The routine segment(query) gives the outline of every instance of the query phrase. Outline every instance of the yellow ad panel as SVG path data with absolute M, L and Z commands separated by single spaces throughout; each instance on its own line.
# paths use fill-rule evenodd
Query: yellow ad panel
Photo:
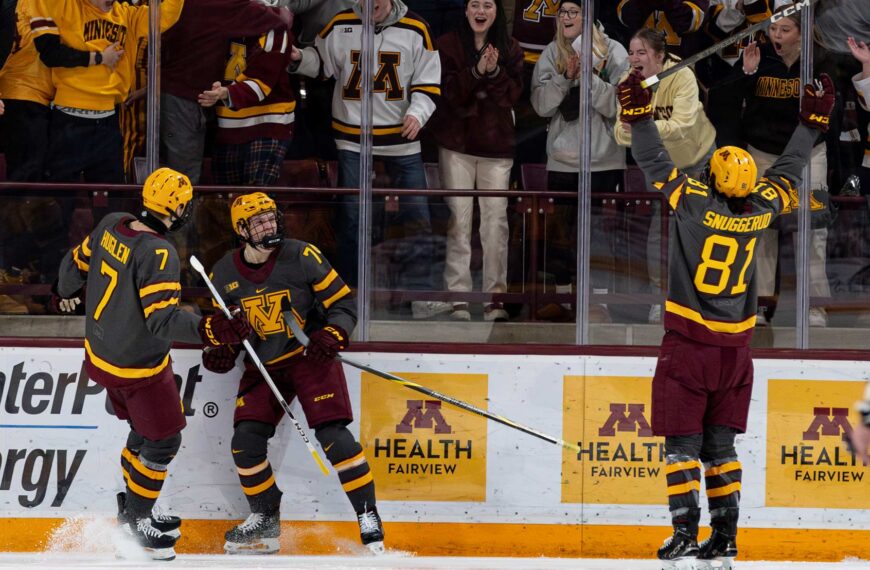
M 651 405 L 651 377 L 597 376 L 564 376 L 564 393 L 563 434 L 566 441 L 577 443 L 582 450 L 577 454 L 563 449 L 562 474 L 562 503 L 641 504 L 660 504 L 666 501 L 666 486 L 663 473 L 664 459 L 664 438 L 653 436 L 649 421 Z
M 859 414 L 852 409 L 855 401 L 861 399 L 864 382 L 789 380 L 769 380 L 768 385 L 768 411 L 766 473 L 766 506 L 863 509 L 870 508 L 870 487 L 867 469 L 851 455 L 842 439 L 859 420 Z
M 437 501 L 486 501 L 486 475 L 487 419 L 363 371 L 361 379 L 361 412 L 360 440 L 376 481 L 378 497 L 386 500 Z M 455 396 L 482 409 L 487 409 L 488 376 L 481 374 L 446 374 L 394 372 L 399 376 L 447 395 Z

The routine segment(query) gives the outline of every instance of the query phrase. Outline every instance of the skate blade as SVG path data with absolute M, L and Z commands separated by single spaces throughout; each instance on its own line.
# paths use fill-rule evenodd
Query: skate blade
M 278 552 L 280 547 L 278 538 L 265 538 L 249 543 L 237 543 L 227 541 L 224 546 L 225 553 L 230 554 L 273 554 Z
M 383 541 L 375 541 L 377 542 L 372 542 L 365 545 L 373 555 L 378 556 L 385 554 L 385 549 Z
M 161 561 L 173 561 L 176 557 L 176 553 L 173 547 L 165 548 L 149 548 L 145 547 L 144 550 L 152 560 Z
M 685 558 L 673 560 L 662 560 L 662 570 L 695 570 L 697 560 L 693 557 L 689 558 Z
M 697 560 L 696 565 L 696 570 L 731 570 L 735 567 L 733 563 L 734 558 L 719 557 L 709 560 Z

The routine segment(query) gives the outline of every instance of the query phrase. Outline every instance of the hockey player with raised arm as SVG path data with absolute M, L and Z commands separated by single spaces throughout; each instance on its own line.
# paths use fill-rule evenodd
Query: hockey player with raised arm
M 180 308 L 180 265 L 178 255 L 167 234 L 180 228 L 191 217 L 193 189 L 187 177 L 168 168 L 160 168 L 147 177 L 142 193 L 142 212 L 137 216 L 122 212 L 108 214 L 82 242 L 67 253 L 61 262 L 55 300 L 60 312 L 74 312 L 86 285 L 85 369 L 92 380 L 106 388 L 115 416 L 130 423 L 130 431 L 120 459 L 127 492 L 118 494 L 119 523 L 154 559 L 170 560 L 175 557 L 174 546 L 180 534 L 178 517 L 152 516 L 152 510 L 166 478 L 168 466 L 181 446 L 181 431 L 186 425 L 169 353 L 172 341 L 218 346 L 225 343 L 238 344 L 252 331 L 244 317 L 226 318 L 222 313 L 202 318 Z
M 664 322 L 665 332 L 652 385 L 652 427 L 655 435 L 665 437 L 667 491 L 674 532 L 657 552 L 665 568 L 708 568 L 709 561 L 718 560 L 728 569 L 737 552 L 736 539 L 742 471 L 734 445 L 735 434 L 745 432 L 754 376 L 749 343 L 755 325 L 757 302 L 753 254 L 759 233 L 781 214 L 795 207 L 802 168 L 808 161 L 819 130 L 826 132 L 835 98 L 831 77 L 822 75 L 819 89 L 806 85 L 801 101 L 800 122 L 784 152 L 756 183 L 757 171 L 752 157 L 740 147 L 722 147 L 715 151 L 710 161 L 706 184 L 690 178 L 675 168 L 652 120 L 651 90 L 640 87 L 643 77 L 635 71 L 618 87 L 622 121 L 632 123 L 632 155 L 653 185 L 664 194 L 674 215 L 675 233 L 670 240 L 668 293 Z M 699 545 L 697 539 L 700 514 L 699 497 L 702 463 L 713 534 Z
M 356 306 L 351 291 L 318 248 L 306 242 L 284 238 L 281 214 L 274 201 L 262 192 L 238 196 L 231 205 L 232 229 L 245 245 L 226 254 L 213 268 L 212 281 L 226 301 L 241 306 L 255 330 L 250 343 L 287 402 L 297 398 L 356 513 L 362 542 L 376 554 L 383 552 L 384 531 L 376 507 L 374 480 L 361 446 L 346 426 L 354 420 L 343 368 L 333 357 L 347 346 L 357 320 Z M 232 454 L 251 513 L 247 520 L 226 532 L 225 552 L 273 554 L 279 550 L 281 494 L 267 456 L 267 444 L 285 413 L 258 369 L 247 359 L 236 401 Z M 229 346 L 203 351 L 204 368 L 219 374 L 233 369 L 239 348 Z M 311 337 L 307 350 L 296 340 L 285 321 L 288 309 Z

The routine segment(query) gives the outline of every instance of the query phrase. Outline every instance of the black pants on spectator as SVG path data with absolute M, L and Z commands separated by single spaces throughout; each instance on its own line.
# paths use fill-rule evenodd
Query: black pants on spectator
M 46 159 L 47 180 L 54 182 L 76 182 L 82 179 L 86 182 L 123 184 L 125 180 L 123 156 L 123 143 L 117 113 L 105 118 L 93 119 L 75 116 L 53 109 L 51 115 L 48 151 Z
M 0 139 L 6 159 L 6 177 L 8 181 L 35 182 L 43 181 L 45 166 L 45 158 L 48 145 L 50 108 L 46 105 L 26 100 L 4 99 L 5 112 L 0 118 Z

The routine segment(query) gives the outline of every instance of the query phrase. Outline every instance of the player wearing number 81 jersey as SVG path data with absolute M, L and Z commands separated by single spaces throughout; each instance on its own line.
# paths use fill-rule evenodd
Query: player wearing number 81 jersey
M 727 569 L 737 553 L 736 538 L 742 470 L 734 445 L 735 434 L 745 432 L 753 379 L 752 361 L 748 344 L 755 325 L 757 302 L 753 254 L 759 233 L 779 215 L 797 206 L 796 188 L 819 131 L 826 130 L 834 99 L 831 78 L 822 76 L 822 89 L 806 86 L 801 103 L 801 120 L 784 152 L 756 183 L 756 168 L 752 157 L 739 147 L 724 147 L 715 151 L 708 168 L 706 184 L 689 178 L 674 167 L 651 118 L 651 91 L 640 86 L 642 78 L 636 71 L 618 87 L 623 122 L 632 124 L 632 154 L 649 181 L 664 194 L 674 215 L 675 231 L 670 240 L 668 297 L 664 322 L 665 332 L 652 385 L 652 428 L 656 435 L 665 436 L 666 475 L 668 498 L 674 532 L 656 553 L 669 567 L 687 559 L 699 559 L 696 568 L 708 568 L 703 561 L 718 559 Z M 698 545 L 699 496 L 702 465 L 713 531 L 708 539 Z

